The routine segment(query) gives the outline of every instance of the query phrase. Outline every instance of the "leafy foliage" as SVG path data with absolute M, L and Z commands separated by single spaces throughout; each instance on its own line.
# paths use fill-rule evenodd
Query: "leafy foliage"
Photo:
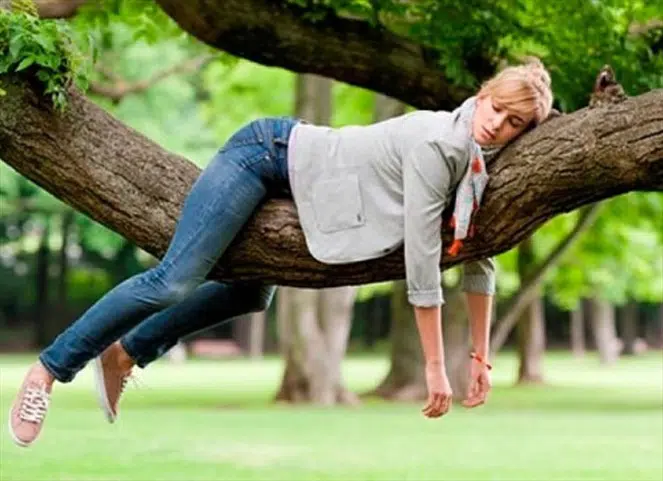
M 44 86 L 44 94 L 50 97 L 56 109 L 63 112 L 67 103 L 67 90 L 73 84 L 86 89 L 86 77 L 84 69 L 85 58 L 81 55 L 72 39 L 71 31 L 67 24 L 59 21 L 41 21 L 36 17 L 23 11 L 13 12 L 0 10 L 0 75 L 16 72 L 33 71 L 34 75 Z

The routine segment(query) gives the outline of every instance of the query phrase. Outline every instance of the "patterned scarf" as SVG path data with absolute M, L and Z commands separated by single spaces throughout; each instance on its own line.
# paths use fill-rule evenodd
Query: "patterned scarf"
M 456 256 L 462 247 L 464 238 L 474 236 L 474 226 L 472 223 L 472 216 L 479 208 L 485 187 L 486 187 L 489 177 L 486 171 L 486 167 L 484 159 L 484 155 L 480 146 L 472 138 L 472 153 L 469 165 L 458 187 L 455 200 L 454 210 L 450 224 L 454 231 L 454 241 L 447 251 L 449 255 Z

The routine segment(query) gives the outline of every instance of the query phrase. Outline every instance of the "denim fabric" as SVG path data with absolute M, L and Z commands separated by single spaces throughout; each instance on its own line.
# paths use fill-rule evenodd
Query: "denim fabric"
M 287 153 L 289 135 L 297 120 L 289 118 L 267 118 L 252 122 L 236 132 L 215 156 L 197 179 L 188 195 L 169 248 L 157 266 L 122 282 L 112 289 L 55 339 L 40 355 L 41 362 L 61 382 L 69 382 L 87 363 L 111 344 L 126 334 L 122 341 L 129 354 L 142 366 L 166 352 L 181 337 L 241 314 L 267 308 L 273 296 L 274 288 L 260 283 L 220 283 L 206 280 L 206 276 L 257 207 L 268 196 L 289 193 Z

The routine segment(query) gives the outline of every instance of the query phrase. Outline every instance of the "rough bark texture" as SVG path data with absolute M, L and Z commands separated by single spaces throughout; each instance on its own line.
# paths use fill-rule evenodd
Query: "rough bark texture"
M 118 121 L 78 93 L 72 93 L 69 110 L 62 116 L 53 112 L 29 82 L 13 76 L 3 76 L 0 81 L 8 94 L 0 98 L 0 158 L 19 172 L 59 198 L 158 257 L 165 252 L 187 192 L 200 170 L 186 159 L 168 152 Z M 551 120 L 506 148 L 487 168 L 491 177 L 477 220 L 477 234 L 454 259 L 444 255 L 442 268 L 500 253 L 513 247 L 551 217 L 599 200 L 634 190 L 663 190 L 663 90 L 656 90 L 607 108 L 580 111 Z M 361 284 L 405 277 L 402 249 L 384 257 L 367 262 L 330 266 L 317 262 L 308 253 L 293 203 L 288 199 L 275 199 L 266 203 L 249 222 L 212 271 L 209 277 L 220 280 L 259 279 L 276 284 L 314 288 Z M 442 238 L 448 243 L 452 233 L 446 226 Z
M 162 9 L 179 24 L 181 28 L 207 44 L 235 55 L 266 65 L 276 65 L 298 73 L 312 73 L 335 79 L 394 97 L 419 108 L 452 108 L 470 94 L 467 90 L 451 85 L 444 76 L 437 62 L 437 53 L 400 37 L 380 26 L 373 26 L 366 21 L 338 17 L 331 11 L 322 19 L 311 20 L 309 11 L 287 3 L 267 0 L 156 0 Z M 474 67 L 487 73 L 492 72 L 494 67 L 487 64 Z

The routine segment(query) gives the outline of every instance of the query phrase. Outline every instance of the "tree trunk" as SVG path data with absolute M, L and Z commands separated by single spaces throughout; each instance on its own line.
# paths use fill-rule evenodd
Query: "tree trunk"
M 525 278 L 521 273 L 521 288 L 509 299 L 506 311 L 501 317 L 492 332 L 490 348 L 493 353 L 497 352 L 507 340 L 508 336 L 520 317 L 522 312 L 539 294 L 539 287 L 548 271 L 560 261 L 567 250 L 574 242 L 591 224 L 597 215 L 599 204 L 595 203 L 582 208 L 577 221 L 574 227 L 538 266 L 528 268 L 529 273 Z
M 442 321 L 444 344 L 445 362 L 455 402 L 466 398 L 467 391 L 469 384 L 470 352 L 471 348 L 470 341 L 470 332 L 467 313 L 466 296 L 459 286 L 452 289 L 445 289 L 446 302 L 442 311 Z
M 355 292 L 354 287 L 341 287 L 316 291 L 309 289 L 300 290 L 282 287 L 278 299 L 278 320 L 280 343 L 285 362 L 284 374 L 276 399 L 294 402 L 310 402 L 323 405 L 332 405 L 338 403 L 355 403 L 359 399 L 342 386 L 341 365 L 346 349 L 351 323 Z M 331 120 L 331 102 L 332 84 L 329 79 L 310 75 L 298 75 L 295 110 L 298 117 L 317 124 L 329 124 Z
M 34 307 L 34 320 L 36 328 L 35 332 L 37 346 L 46 346 L 54 337 L 55 331 L 52 326 L 53 320 L 49 314 L 49 308 L 48 283 L 50 260 L 50 253 L 48 245 L 48 240 L 50 233 L 50 229 L 48 225 L 49 219 L 46 219 L 46 224 L 42 232 L 39 246 L 36 257 L 35 290 L 36 295 Z
M 518 383 L 542 383 L 544 379 L 543 374 L 543 362 L 545 350 L 545 327 L 544 302 L 541 296 L 532 301 L 523 314 L 518 326 L 518 335 L 519 341 L 518 346 L 519 362 Z
M 632 355 L 636 354 L 636 342 L 638 338 L 638 304 L 634 301 L 630 301 L 625 306 L 620 309 L 619 321 L 621 334 L 621 339 L 623 343 L 623 347 L 622 354 L 627 355 Z
M 349 320 L 355 292 L 346 288 L 326 290 L 324 297 L 319 290 L 280 287 L 277 317 L 280 347 L 285 363 L 285 368 L 280 388 L 276 396 L 276 400 L 296 403 L 307 402 L 322 405 L 332 405 L 338 403 L 355 403 L 358 399 L 343 386 L 340 367 L 346 348 L 350 325 Z
M 427 393 L 424 372 L 424 359 L 413 310 L 407 299 L 407 289 L 405 281 L 394 281 L 391 297 L 391 318 L 392 322 L 390 334 L 390 369 L 385 379 L 368 395 L 376 395 L 386 399 L 408 401 L 426 399 Z
M 540 293 L 540 289 L 536 289 L 537 295 L 524 310 L 519 319 L 517 329 L 519 366 L 518 383 L 543 383 L 543 357 L 545 349 L 545 323 L 543 307 L 543 300 Z M 530 237 L 521 243 L 518 249 L 518 268 L 520 277 L 523 282 L 529 277 L 535 259 L 532 238 Z
M 79 94 L 72 92 L 67 113 L 61 115 L 54 112 L 30 83 L 14 75 L 2 76 L 2 87 L 8 93 L 0 98 L 0 158 L 25 176 L 65 202 L 121 235 L 159 259 L 165 252 L 177 221 L 183 200 L 200 171 L 194 164 L 179 156 L 166 152 L 140 134 L 127 127 Z M 455 258 L 445 254 L 441 262 L 443 269 L 465 262 L 498 254 L 512 248 L 550 218 L 583 205 L 634 190 L 663 190 L 663 89 L 628 99 L 617 106 L 582 110 L 550 120 L 505 148 L 487 167 L 491 176 L 477 220 L 475 235 Z M 210 273 L 209 278 L 221 280 L 261 280 L 272 284 L 316 288 L 363 284 L 404 278 L 403 249 L 371 261 L 329 266 L 315 261 L 308 252 L 293 202 L 286 199 L 271 199 L 259 209 Z M 446 221 L 442 240 L 448 244 L 453 233 Z
M 621 342 L 618 338 L 616 333 L 615 316 L 615 310 L 613 305 L 606 301 L 601 300 L 593 297 L 590 301 L 590 313 L 591 325 L 595 344 L 598 351 L 601 363 L 606 364 L 612 364 L 617 361 L 621 350 Z
M 266 311 L 250 313 L 248 321 L 249 327 L 249 339 L 248 354 L 251 359 L 261 359 L 264 353 L 266 320 Z
M 661 303 L 656 310 L 656 312 L 652 317 L 647 319 L 646 332 L 645 337 L 648 345 L 656 349 L 663 349 L 663 303 Z
M 570 329 L 571 345 L 572 352 L 575 357 L 583 357 L 585 353 L 585 338 L 584 307 L 585 303 L 582 299 L 578 305 L 570 314 L 570 321 L 571 327 Z

